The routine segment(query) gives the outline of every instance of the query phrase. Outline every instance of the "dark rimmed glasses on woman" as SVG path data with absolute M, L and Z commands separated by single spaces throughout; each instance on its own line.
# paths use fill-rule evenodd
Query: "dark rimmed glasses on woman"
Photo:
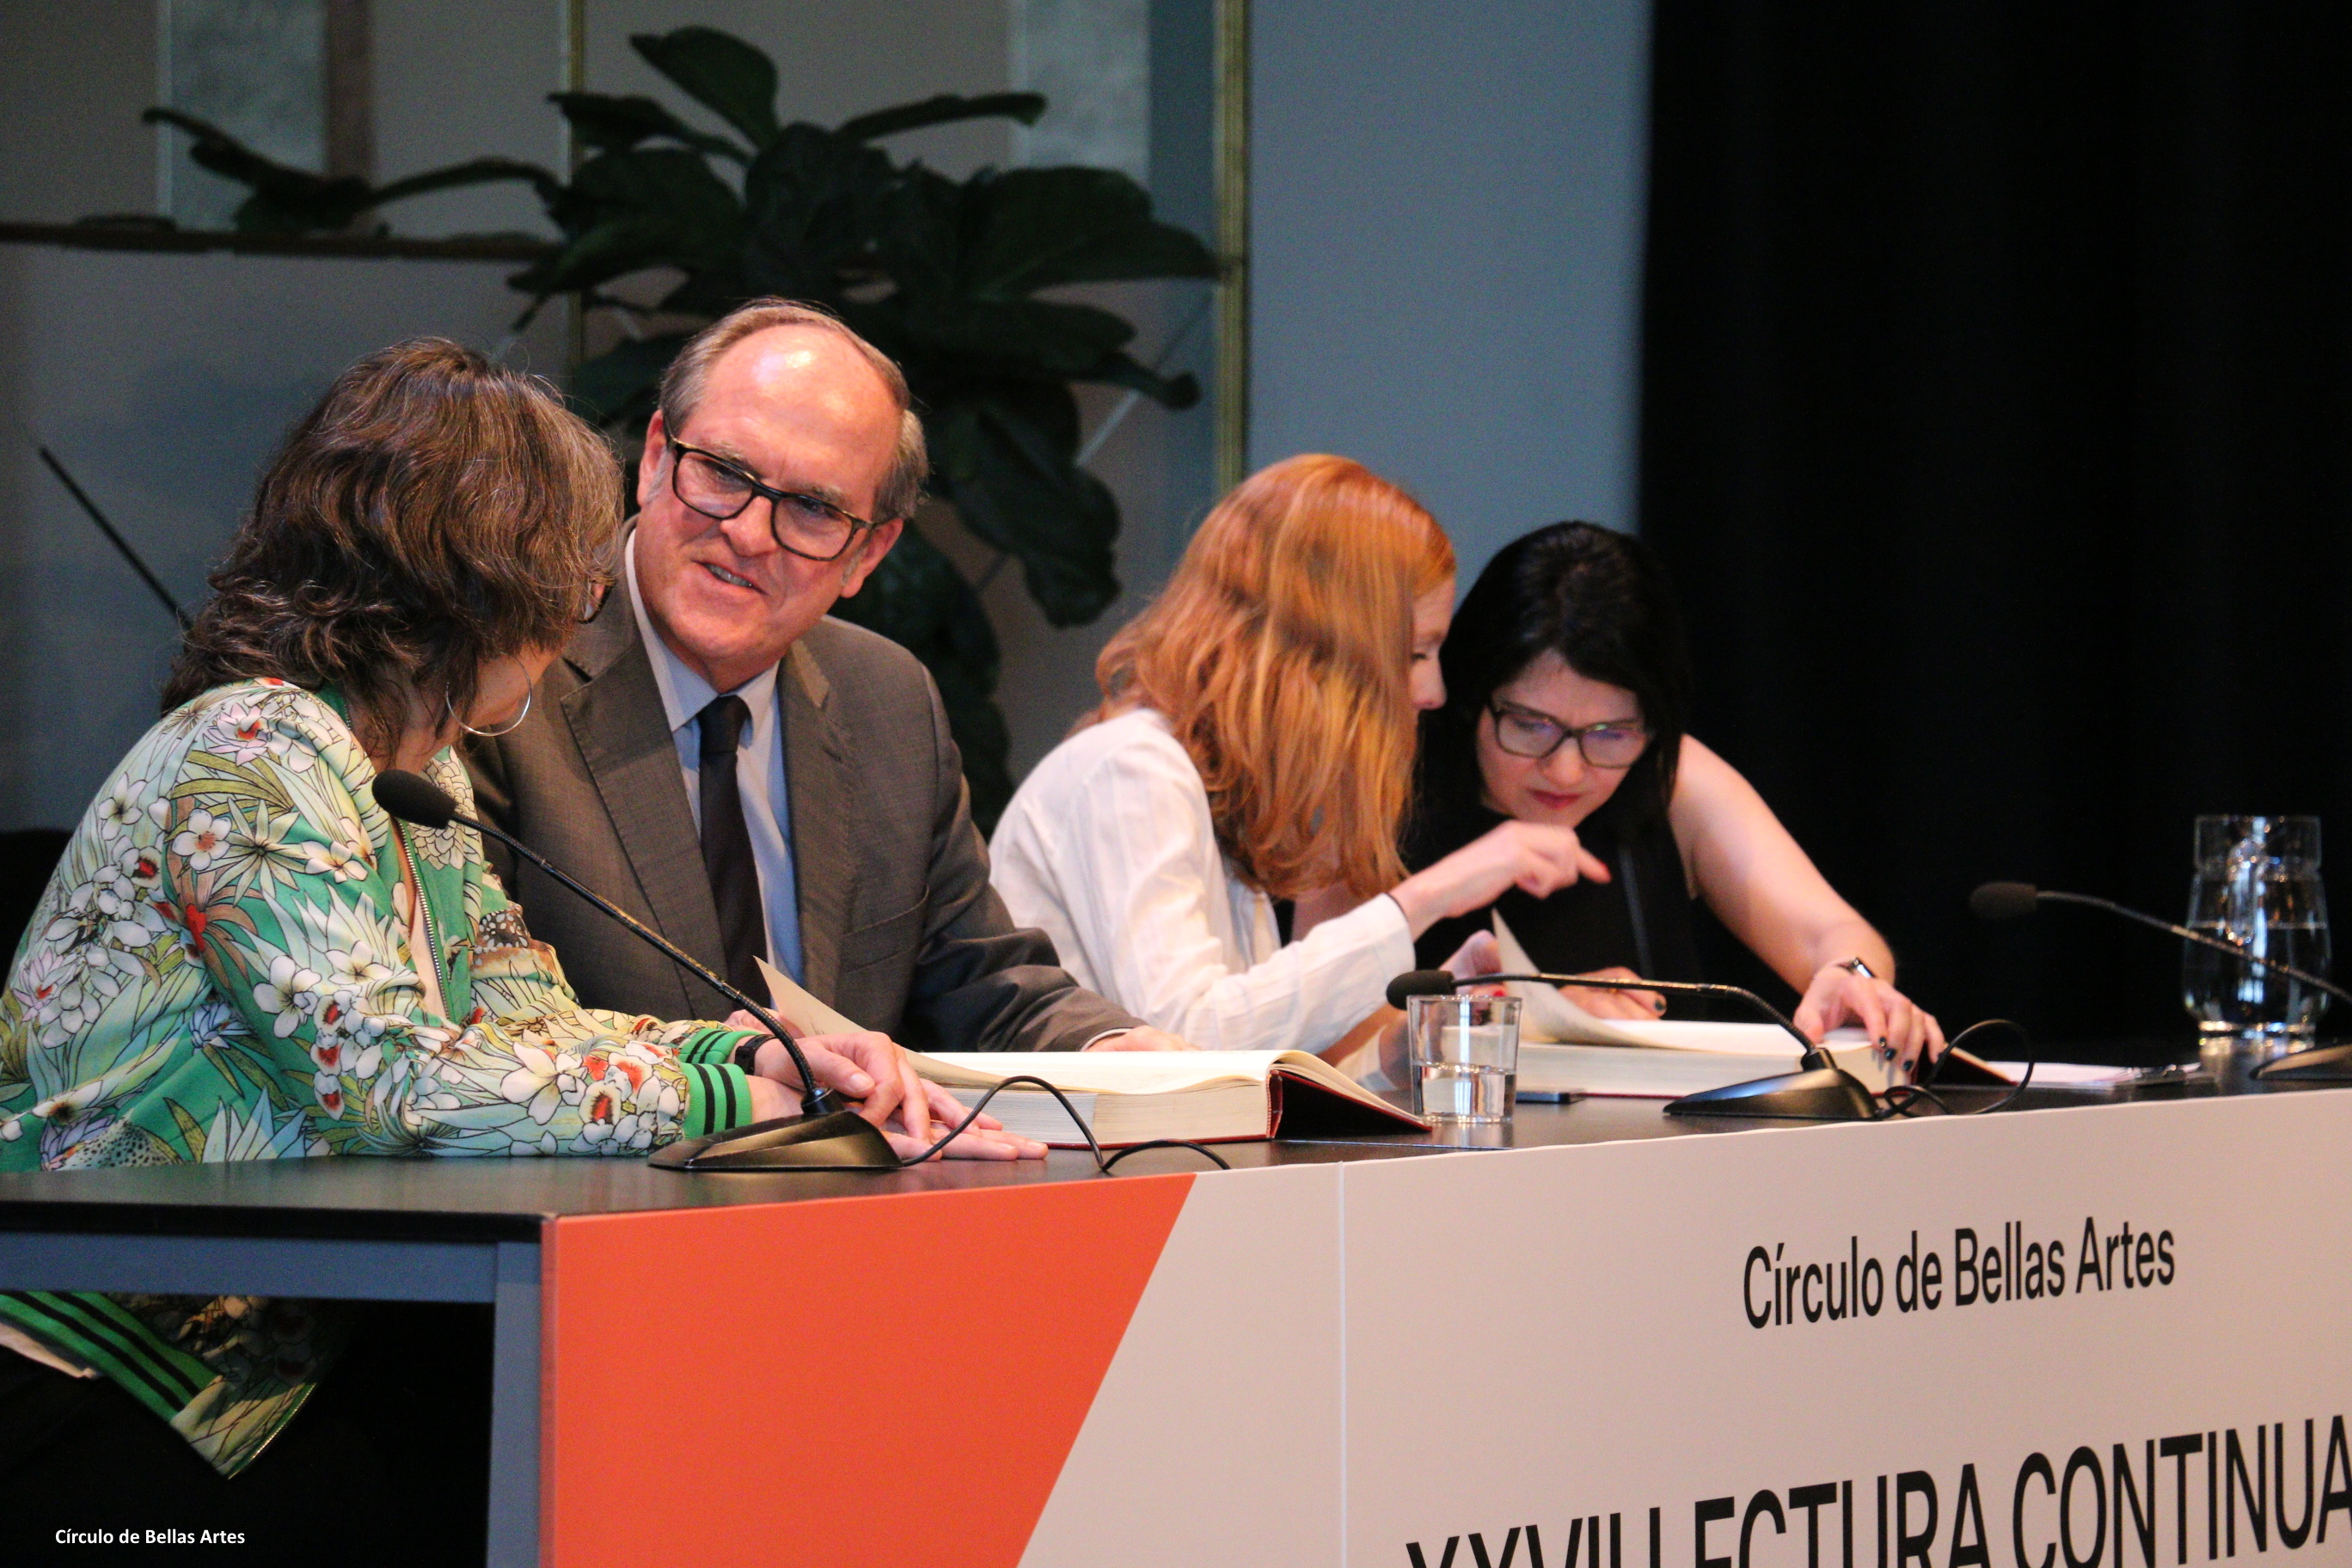
M 1494 721 L 1496 743 L 1506 753 L 1537 762 L 1549 757 L 1563 744 L 1574 741 L 1585 763 L 1598 769 L 1629 768 L 1643 756 L 1650 737 L 1639 721 L 1607 721 L 1578 728 L 1567 727 L 1549 716 L 1494 700 L 1487 709 Z
M 699 514 L 723 522 L 739 515 L 758 498 L 771 502 L 770 531 L 777 547 L 807 560 L 823 563 L 837 559 L 849 549 L 860 534 L 877 525 L 814 495 L 772 489 L 726 458 L 672 438 L 667 442 L 673 467 L 672 489 L 679 501 Z

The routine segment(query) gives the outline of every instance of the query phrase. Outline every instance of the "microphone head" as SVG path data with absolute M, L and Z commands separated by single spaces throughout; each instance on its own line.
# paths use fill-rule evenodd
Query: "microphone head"
M 1979 919 L 1989 921 L 2007 921 L 2032 915 L 2038 906 L 2038 890 L 2032 884 L 2011 881 L 1993 881 L 1979 886 L 1969 898 L 1970 911 Z
M 1450 973 L 1443 969 L 1410 971 L 1394 978 L 1387 988 L 1387 999 L 1390 1005 L 1402 1010 L 1412 996 L 1451 994 L 1458 984 Z
M 446 828 L 457 810 L 457 801 L 450 795 L 415 772 L 395 770 L 380 773 L 372 788 L 377 804 L 389 815 L 405 823 L 434 829 Z

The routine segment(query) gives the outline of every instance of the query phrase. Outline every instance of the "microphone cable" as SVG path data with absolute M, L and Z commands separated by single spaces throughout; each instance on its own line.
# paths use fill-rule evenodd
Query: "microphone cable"
M 1196 1142 L 1165 1139 L 1137 1143 L 1107 1159 L 1091 1129 L 1061 1089 L 1034 1075 L 1012 1074 L 988 1089 L 954 1128 L 920 1153 L 902 1161 L 902 1168 L 909 1168 L 931 1160 L 971 1127 L 996 1095 L 1015 1085 L 1034 1086 L 1053 1095 L 1082 1134 L 1099 1173 L 1108 1176 L 1121 1159 L 1151 1149 L 1171 1148 L 1189 1150 L 1204 1156 L 1221 1170 L 1232 1170 L 1230 1164 L 1213 1150 Z
M 394 770 L 378 773 L 372 792 L 378 805 L 394 819 L 433 829 L 446 828 L 453 823 L 499 839 L 546 874 L 756 1016 L 785 1048 L 800 1076 L 803 1120 L 835 1112 L 839 1103 L 835 1092 L 817 1081 L 794 1037 L 771 1013 L 668 941 L 510 835 L 489 824 L 457 814 L 456 798 L 415 772 Z M 1014 1083 L 1033 1084 L 1052 1093 L 1084 1135 L 1099 1173 L 1109 1174 L 1120 1159 L 1150 1148 L 1187 1148 L 1205 1156 L 1221 1169 L 1232 1169 L 1218 1154 L 1196 1142 L 1163 1139 L 1134 1145 L 1106 1160 L 1091 1129 L 1059 1089 L 1032 1075 L 1013 1075 L 991 1088 L 951 1131 L 915 1157 L 898 1162 L 901 1169 L 929 1161 L 971 1127 L 993 1095 Z M 877 1164 L 862 1168 L 890 1169 Z
M 924 1151 L 902 1162 L 902 1168 L 911 1168 L 938 1157 L 958 1137 L 970 1129 L 999 1093 L 1016 1085 L 1032 1086 L 1051 1094 L 1080 1131 L 1099 1174 L 1109 1175 L 1118 1163 L 1131 1155 L 1156 1149 L 1184 1149 L 1200 1154 L 1223 1171 L 1233 1167 L 1213 1150 L 1197 1142 L 1166 1139 L 1139 1142 L 1106 1156 L 1089 1125 L 1060 1088 L 1034 1075 L 1009 1075 L 983 1092 L 960 1122 Z M 1988 1105 L 1958 1110 L 1933 1087 L 1933 1073 L 1940 1071 L 1945 1058 L 1937 1058 L 1927 1083 L 1892 1085 L 1874 1098 L 1884 1102 L 1872 1121 L 1915 1117 L 1921 1102 L 1930 1103 L 1947 1116 L 1983 1115 L 2005 1110 L 2021 1097 L 2032 1083 L 2038 1058 L 2038 1046 L 2024 1027 L 2011 1020 L 1997 1018 L 1979 1021 L 1947 1043 L 1947 1053 L 1991 1030 L 2012 1031 L 2026 1047 L 2025 1069 L 2008 1092 Z
M 1996 1018 L 1979 1021 L 1947 1042 L 1946 1054 L 1930 1063 L 1927 1082 L 1892 1085 L 1877 1097 L 1886 1102 L 1874 1121 L 1916 1115 L 1915 1108 L 1921 1100 L 1933 1104 L 1946 1116 L 1980 1115 L 2000 1110 L 2014 1103 L 2031 1084 L 2038 1060 L 2038 1046 L 2028 1030 L 2012 1020 Z M 2025 1070 L 2004 1096 L 1991 1103 L 1964 1110 L 1956 1109 L 1934 1088 L 1934 1080 L 1953 1050 L 1960 1049 L 1965 1042 L 1990 1030 L 2011 1030 L 2025 1046 Z
M 1391 1006 L 1402 1008 L 1414 995 L 1450 994 L 1464 986 L 1506 983 L 1530 983 L 1620 991 L 1653 990 L 1665 994 L 1734 998 L 1768 1017 L 1801 1047 L 1801 1065 L 1809 1068 L 1835 1065 L 1827 1048 L 1805 1037 L 1790 1018 L 1753 993 L 1739 987 L 1710 983 L 1664 982 L 1650 979 L 1617 980 L 1581 975 L 1503 973 L 1457 979 L 1445 970 L 1421 970 L 1399 975 L 1390 984 L 1387 999 Z M 2011 1020 L 1995 1018 L 1979 1021 L 1948 1042 L 1948 1051 L 1990 1029 L 2009 1029 L 2026 1043 L 2026 1071 L 2007 1095 L 1990 1105 L 1962 1110 L 1955 1109 L 1933 1086 L 1934 1070 L 1940 1070 L 1941 1058 L 1933 1065 L 1927 1083 L 1896 1084 L 1870 1096 L 1876 1108 L 1867 1120 L 1874 1122 L 1917 1114 L 1916 1107 L 1924 1101 L 1949 1115 L 1976 1115 L 2008 1108 L 2030 1084 L 2039 1051 L 2028 1031 Z
M 2221 936 L 2172 922 L 2103 898 L 2038 888 L 2023 881 L 1994 881 L 1980 885 L 1969 895 L 1970 912 L 1988 921 L 2014 920 L 2034 913 L 2044 901 L 2092 908 L 2227 955 L 2251 967 L 2279 975 L 2347 1003 L 2352 1003 L 2352 991 L 2321 975 L 2253 951 L 2250 942 L 2226 931 Z M 2256 1082 L 2270 1082 L 2273 1068 L 2286 1068 L 2292 1073 L 2341 1067 L 2352 1061 L 2352 1041 L 2323 1046 L 2314 1042 L 2256 1066 L 2249 1076 Z M 2342 1083 L 2352 1080 L 2341 1076 L 2324 1076 L 2305 1081 Z

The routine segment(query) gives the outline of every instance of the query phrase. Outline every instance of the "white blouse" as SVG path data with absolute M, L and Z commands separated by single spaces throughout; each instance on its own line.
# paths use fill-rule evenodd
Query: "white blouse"
M 1019 787 L 992 840 L 992 882 L 1017 923 L 1043 928 L 1078 982 L 1151 1024 L 1205 1049 L 1324 1049 L 1381 1005 L 1389 980 L 1414 965 L 1413 941 L 1401 907 L 1384 894 L 1314 928 L 1301 942 L 1281 944 L 1270 898 L 1235 877 L 1216 844 L 1207 793 L 1191 759 L 1157 711 L 1137 710 L 1079 731 L 1049 753 Z

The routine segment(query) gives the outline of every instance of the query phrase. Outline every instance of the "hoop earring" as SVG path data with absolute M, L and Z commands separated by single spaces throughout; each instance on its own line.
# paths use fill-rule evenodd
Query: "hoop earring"
M 450 698 L 445 693 L 445 714 L 467 734 L 478 738 L 499 738 L 513 732 L 528 718 L 535 690 L 533 687 L 527 686 L 525 700 L 520 710 L 509 723 L 499 730 L 479 730 L 469 725 L 455 714 Z

